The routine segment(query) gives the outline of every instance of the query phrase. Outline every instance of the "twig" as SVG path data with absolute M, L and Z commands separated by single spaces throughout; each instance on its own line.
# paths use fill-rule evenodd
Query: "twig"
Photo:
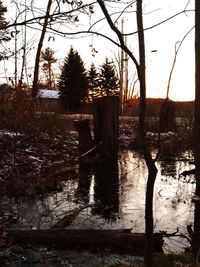
M 100 142 L 100 143 L 96 145 L 92 148 L 86 152 L 82 154 L 78 157 L 79 159 L 89 154 L 95 150 L 101 145 L 102 145 L 103 141 Z

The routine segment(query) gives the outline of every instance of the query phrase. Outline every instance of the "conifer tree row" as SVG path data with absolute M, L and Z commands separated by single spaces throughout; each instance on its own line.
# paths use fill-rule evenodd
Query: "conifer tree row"
M 84 63 L 80 56 L 78 52 L 71 47 L 69 52 L 64 60 L 63 65 L 59 79 L 58 85 L 60 100 L 61 105 L 66 109 L 70 111 L 75 111 L 79 109 L 82 103 L 86 101 L 91 102 L 94 98 L 102 96 L 117 95 L 119 94 L 119 80 L 112 61 L 111 63 L 107 57 L 104 63 L 100 67 L 98 71 L 93 62 L 88 72 L 86 69 Z

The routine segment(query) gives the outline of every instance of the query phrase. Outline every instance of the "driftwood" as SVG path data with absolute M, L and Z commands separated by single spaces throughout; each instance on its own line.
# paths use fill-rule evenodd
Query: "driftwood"
M 14 244 L 27 244 L 44 245 L 53 247 L 59 249 L 93 249 L 102 248 L 100 249 L 108 248 L 111 250 L 128 253 L 138 253 L 142 254 L 144 247 L 144 239 L 145 235 L 142 233 L 131 233 L 130 230 L 93 230 L 95 229 L 87 230 L 78 230 L 59 228 L 61 229 L 48 229 L 34 230 L 12 229 L 7 229 L 7 236 L 12 240 Z M 163 239 L 162 234 L 158 233 L 154 235 L 154 250 L 162 252 Z

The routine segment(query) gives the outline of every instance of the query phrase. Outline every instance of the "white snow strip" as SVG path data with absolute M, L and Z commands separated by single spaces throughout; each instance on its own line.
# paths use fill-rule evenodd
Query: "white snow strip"
M 38 96 L 38 98 L 43 98 L 54 99 L 58 99 L 59 97 L 59 91 L 55 90 L 41 89 L 39 89 Z
M 5 130 L 0 130 L 0 136 L 5 136 L 5 135 L 13 137 L 14 136 L 21 136 L 23 135 L 18 132 L 16 132 Z

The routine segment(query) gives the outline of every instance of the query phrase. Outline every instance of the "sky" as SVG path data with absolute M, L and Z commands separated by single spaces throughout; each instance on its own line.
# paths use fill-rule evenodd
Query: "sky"
M 153 94 L 166 94 L 166 90 L 170 72 L 174 59 L 176 42 L 180 42 L 187 33 L 194 25 L 194 11 L 187 14 L 181 14 L 174 19 L 151 31 L 146 34 L 146 43 L 149 44 L 147 52 L 147 77 L 149 88 Z M 195 74 L 194 65 L 195 64 L 194 57 L 194 28 L 184 40 L 177 56 L 176 64 L 174 70 L 172 77 L 170 91 L 170 97 L 175 100 L 194 100 L 194 78 Z M 170 15 L 184 9 L 184 7 L 187 3 L 187 1 L 179 0 L 174 1 L 162 1 L 164 2 L 168 2 L 168 5 L 160 10 L 160 16 L 165 18 L 166 14 Z M 194 9 L 191 4 L 187 9 Z M 157 50 L 154 54 L 150 51 Z M 155 12 L 156 16 L 157 16 L 159 12 Z M 152 17 L 148 19 L 153 20 Z M 147 24 L 150 24 L 148 20 Z
M 145 31 L 146 59 L 147 97 L 165 97 L 169 75 L 174 58 L 176 43 L 181 41 L 184 36 L 194 25 L 194 1 L 182 0 L 167 0 L 163 1 L 157 0 L 143 0 L 143 13 L 144 27 L 147 28 L 152 26 L 185 9 L 190 10 L 156 27 Z M 89 68 L 92 62 L 98 67 L 103 63 L 106 57 L 115 61 L 119 59 L 120 50 L 113 43 L 102 37 L 86 34 L 71 38 L 67 35 L 63 37 L 47 32 L 43 48 L 50 47 L 54 50 L 60 66 L 72 45 L 80 54 L 87 68 Z M 169 95 L 171 99 L 180 101 L 185 100 L 194 100 L 194 30 L 192 30 L 185 39 L 179 51 L 172 76 Z M 99 7 L 94 5 L 94 13 L 90 16 L 82 14 L 79 18 L 79 23 L 75 25 L 58 26 L 57 29 L 61 29 L 65 31 L 78 31 L 87 29 L 94 24 L 92 29 L 108 36 L 115 41 L 117 41 L 117 37 L 110 29 L 105 20 L 100 20 L 104 17 Z M 40 36 L 39 31 L 31 29 L 27 31 L 27 40 L 29 44 L 29 50 L 26 63 L 31 76 L 33 69 L 38 37 Z M 136 32 L 135 7 L 133 4 L 132 13 L 125 14 L 119 18 L 119 13 L 112 16 L 113 20 L 118 19 L 117 27 L 122 28 L 121 22 L 123 17 L 124 24 L 123 29 L 124 33 Z M 0 62 L 1 67 L 0 82 L 5 82 L 5 69 L 7 76 L 13 76 L 14 68 L 14 58 L 4 62 Z M 137 34 L 127 36 L 127 45 L 134 54 L 138 60 L 138 47 Z M 11 22 L 15 14 L 15 8 L 12 1 L 5 0 L 4 5 L 8 7 L 8 18 Z M 132 84 L 135 73 L 135 66 L 128 58 L 130 86 Z M 47 1 L 34 0 L 34 7 L 39 8 L 41 4 L 45 5 Z M 20 28 L 18 46 L 19 48 L 24 44 L 19 38 L 23 39 L 23 29 Z M 114 9 L 109 4 L 109 11 L 113 13 L 119 11 L 121 1 L 118 7 Z M 5 45 L 13 51 L 14 46 L 14 42 L 10 42 Z M 21 66 L 22 51 L 18 58 L 18 70 Z M 60 70 L 57 65 L 56 71 L 59 75 Z M 29 3 L 29 0 L 20 0 L 22 4 L 26 1 Z M 96 52 L 92 53 L 91 48 L 95 48 Z M 90 1 L 82 1 L 87 4 Z M 99 18 L 100 22 L 95 24 Z M 136 89 L 137 92 L 139 86 Z

